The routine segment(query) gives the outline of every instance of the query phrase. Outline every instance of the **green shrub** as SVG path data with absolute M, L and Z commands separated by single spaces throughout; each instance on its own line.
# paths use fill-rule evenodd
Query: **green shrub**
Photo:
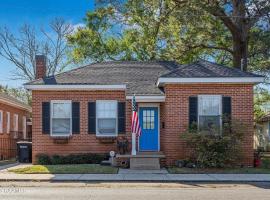
M 49 156 L 45 154 L 38 154 L 37 157 L 37 163 L 43 165 L 47 165 L 51 164 L 51 160 Z
M 270 159 L 268 158 L 262 158 L 262 160 L 261 167 L 264 168 L 270 169 Z
M 65 164 L 66 164 L 65 161 L 65 157 L 63 156 L 58 155 L 54 155 L 51 157 L 51 161 L 52 165 Z
M 246 130 L 244 124 L 234 121 L 230 121 L 230 123 L 223 124 L 223 128 L 222 132 L 216 129 L 200 131 L 196 128 L 195 129 L 191 129 L 187 132 L 181 135 L 186 140 L 188 147 L 190 147 L 192 154 L 192 158 L 198 167 L 214 167 L 212 168 L 230 167 L 234 165 L 241 165 L 241 144 L 243 136 Z
M 97 154 L 88 153 L 84 154 L 71 154 L 64 156 L 58 155 L 54 155 L 51 157 L 48 156 L 44 154 L 42 154 L 39 158 L 39 154 L 37 158 L 38 160 L 38 164 L 44 164 L 42 165 L 49 164 L 55 165 L 62 164 L 100 164 L 101 162 L 102 161 L 108 158 L 108 155 L 106 154 Z M 41 159 L 44 162 L 39 162 L 40 158 Z M 45 157 L 47 160 L 44 159 Z M 48 161 L 50 162 L 46 162 L 46 161 Z

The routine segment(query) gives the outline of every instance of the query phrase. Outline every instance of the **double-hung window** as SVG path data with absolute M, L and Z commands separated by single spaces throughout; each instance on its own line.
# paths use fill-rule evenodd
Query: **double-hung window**
M 18 117 L 19 119 L 18 114 L 14 114 L 13 119 L 13 128 L 14 132 L 18 132 L 18 119 L 19 121 Z
M 4 111 L 0 110 L 0 133 L 3 133 L 3 112 Z
M 6 120 L 7 123 L 6 128 L 7 133 L 10 133 L 10 112 L 8 112 L 6 114 L 7 118 L 7 122 Z
M 72 133 L 72 105 L 71 101 L 56 100 L 54 101 L 55 100 L 51 101 L 51 136 L 70 136 Z
M 200 131 L 204 131 L 215 130 L 216 132 L 220 132 L 221 130 L 222 121 L 221 117 L 222 113 L 222 96 L 218 95 L 199 95 L 198 98 L 198 119 L 199 129 Z
M 116 136 L 117 134 L 117 101 L 102 100 L 98 100 L 97 102 L 96 100 L 96 118 L 97 136 Z
M 23 116 L 22 121 L 22 126 L 23 134 L 23 138 L 26 139 L 27 135 L 27 129 L 26 131 L 27 127 L 26 116 Z

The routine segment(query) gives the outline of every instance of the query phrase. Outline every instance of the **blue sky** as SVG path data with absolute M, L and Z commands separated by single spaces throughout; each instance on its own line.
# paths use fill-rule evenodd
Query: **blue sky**
M 70 23 L 74 25 L 78 24 L 83 23 L 83 19 L 87 11 L 94 9 L 94 0 L 0 0 L 0 27 L 6 26 L 10 30 L 16 34 L 19 28 L 22 24 L 27 23 L 35 26 L 38 28 L 42 26 L 46 28 L 47 24 L 53 19 L 57 17 L 61 17 Z M 7 61 L 0 57 L 0 85 L 8 85 L 12 87 L 18 87 L 22 85 L 23 81 L 12 80 L 12 71 L 16 70 L 15 66 L 11 63 Z

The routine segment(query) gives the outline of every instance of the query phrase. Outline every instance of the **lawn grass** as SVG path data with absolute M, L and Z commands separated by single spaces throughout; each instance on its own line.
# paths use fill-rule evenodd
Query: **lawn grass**
M 207 169 L 189 168 L 183 168 L 171 167 L 173 168 L 168 168 L 168 172 L 172 174 L 202 174 L 206 173 L 221 174 L 270 174 L 270 169 L 262 168 L 232 168 L 214 169 Z
M 0 161 L 0 166 L 2 166 L 10 164 L 16 163 L 16 160 L 14 159 L 10 160 L 4 160 Z
M 28 167 L 13 169 L 7 171 L 12 172 L 19 174 L 116 174 L 118 171 L 118 169 L 110 166 L 103 166 L 96 164 L 75 164 L 71 165 L 35 165 Z

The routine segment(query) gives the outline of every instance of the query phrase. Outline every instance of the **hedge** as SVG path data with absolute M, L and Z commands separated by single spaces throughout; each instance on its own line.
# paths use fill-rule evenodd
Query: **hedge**
M 99 164 L 104 160 L 108 159 L 108 154 L 101 154 L 87 153 L 85 154 L 71 154 L 63 156 L 64 155 L 60 155 L 54 154 L 56 155 L 49 156 L 46 154 L 39 154 L 35 157 L 37 157 L 37 163 L 43 165 L 50 165 L 69 164 Z

